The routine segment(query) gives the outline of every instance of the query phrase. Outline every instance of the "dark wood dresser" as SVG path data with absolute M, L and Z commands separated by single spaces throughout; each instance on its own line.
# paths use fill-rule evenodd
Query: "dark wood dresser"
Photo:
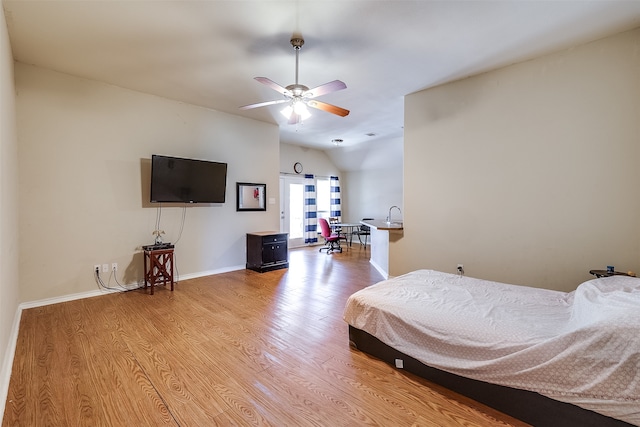
M 288 268 L 288 234 L 284 233 L 269 231 L 261 232 L 247 233 L 247 240 L 246 244 L 247 250 L 247 259 L 246 268 L 263 273 L 262 272 L 285 268 Z

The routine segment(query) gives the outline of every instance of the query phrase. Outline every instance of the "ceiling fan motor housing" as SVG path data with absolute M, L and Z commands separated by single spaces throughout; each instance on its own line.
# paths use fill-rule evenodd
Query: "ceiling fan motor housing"
M 291 84 L 293 85 L 289 85 L 285 88 L 288 90 L 292 93 L 294 97 L 299 97 L 309 90 L 307 86 L 299 84 Z
M 290 42 L 294 49 L 299 50 L 304 44 L 304 39 L 300 37 L 293 37 L 290 41 Z

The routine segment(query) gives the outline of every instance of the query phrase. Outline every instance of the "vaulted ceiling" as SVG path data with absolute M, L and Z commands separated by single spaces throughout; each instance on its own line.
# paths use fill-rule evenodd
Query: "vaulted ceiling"
M 368 1 L 364 0 L 266 1 L 181 1 L 131 0 L 65 1 L 3 0 L 13 54 L 17 61 L 266 122 L 280 124 L 281 141 L 322 149 L 333 149 L 332 139 L 343 139 L 343 147 L 383 144 L 403 137 L 403 96 L 420 90 L 569 47 L 640 26 L 640 1 Z M 312 109 L 313 116 L 298 125 L 289 125 L 279 113 L 282 104 L 240 111 L 242 105 L 279 99 L 283 96 L 253 79 L 257 76 L 267 77 L 283 86 L 294 83 L 295 53 L 289 42 L 293 33 L 301 33 L 306 42 L 300 52 L 299 83 L 312 87 L 340 78 L 348 87 L 317 99 L 351 110 L 346 118 Z

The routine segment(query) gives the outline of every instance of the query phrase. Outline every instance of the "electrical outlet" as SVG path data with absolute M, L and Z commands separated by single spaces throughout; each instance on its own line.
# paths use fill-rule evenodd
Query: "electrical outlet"
M 95 265 L 94 266 L 94 270 L 93 268 L 94 273 L 99 273 L 101 268 L 102 267 L 98 264 L 97 264 Z
M 118 264 L 116 263 L 112 263 L 112 271 L 115 272 L 118 270 Z
M 109 265 L 107 264 L 102 264 L 102 272 L 107 273 L 109 272 Z

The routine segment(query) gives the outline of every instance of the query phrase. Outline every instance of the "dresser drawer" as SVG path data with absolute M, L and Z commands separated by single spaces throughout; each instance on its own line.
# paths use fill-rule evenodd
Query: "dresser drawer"
M 277 234 L 273 235 L 265 236 L 262 237 L 262 243 L 263 245 L 276 243 L 286 243 L 288 239 L 288 235 L 285 233 L 283 234 Z

